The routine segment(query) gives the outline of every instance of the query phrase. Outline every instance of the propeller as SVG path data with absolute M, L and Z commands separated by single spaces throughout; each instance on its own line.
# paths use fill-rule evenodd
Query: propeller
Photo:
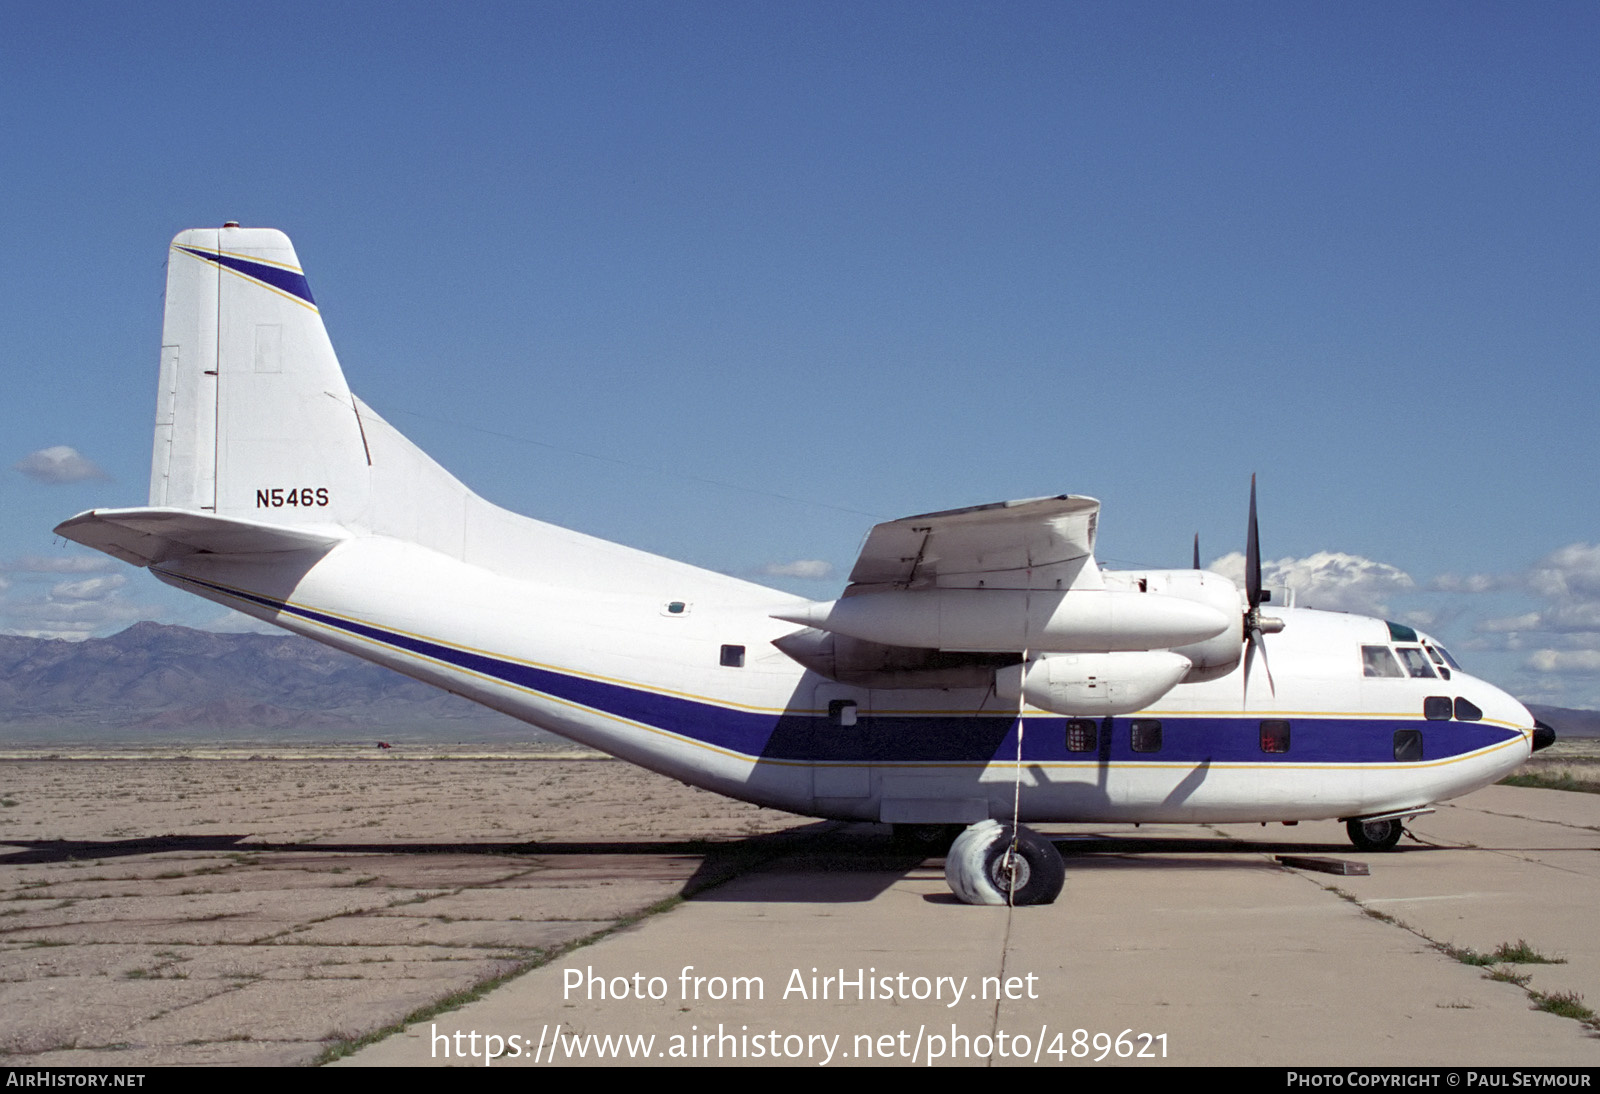
M 1261 568 L 1256 498 L 1256 477 L 1252 473 L 1245 565 L 1245 580 L 1248 606 L 1244 618 L 1246 645 L 1243 656 L 1243 676 L 1246 707 L 1248 702 L 1248 680 L 1252 656 L 1259 650 L 1271 691 L 1275 696 L 1275 687 L 1267 658 L 1264 634 L 1282 632 L 1285 623 L 1280 619 L 1262 617 L 1259 606 L 1271 597 L 1262 587 Z
M 1197 570 L 1201 569 L 1200 561 L 1199 538 L 1197 531 L 1194 536 L 1193 553 L 1193 569 Z

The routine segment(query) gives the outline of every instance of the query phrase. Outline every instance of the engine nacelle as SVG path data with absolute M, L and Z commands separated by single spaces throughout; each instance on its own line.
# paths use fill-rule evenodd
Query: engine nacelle
M 1193 665 L 1183 682 L 1196 683 L 1220 678 L 1233 671 L 1241 657 L 1244 639 L 1243 620 L 1244 605 L 1242 593 L 1231 580 L 1211 571 L 1187 569 L 1177 570 L 1101 572 L 1107 586 L 1122 589 L 1137 589 L 1203 604 L 1225 615 L 1229 623 L 1224 630 L 1206 639 L 1171 647 L 1172 651 L 1186 657 Z
M 1204 642 L 1237 626 L 1239 611 L 1235 601 L 1224 611 L 1199 598 L 1164 595 L 1139 589 L 1104 589 L 1040 590 L 939 588 L 872 592 L 774 613 L 776 618 L 884 645 L 960 651 L 1015 652 L 1025 651 L 1078 652 L 1164 649 Z
M 995 671 L 996 697 L 1003 703 L 1020 704 L 1023 699 L 1034 707 L 1063 715 L 1099 717 L 1132 713 L 1152 705 L 1184 678 L 1193 665 L 1185 656 L 1162 650 L 1050 655 Z

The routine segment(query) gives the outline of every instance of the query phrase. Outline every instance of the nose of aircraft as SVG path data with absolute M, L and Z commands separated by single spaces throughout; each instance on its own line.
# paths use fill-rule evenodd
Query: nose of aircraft
M 1532 750 L 1536 752 L 1552 745 L 1556 739 L 1556 734 L 1552 726 L 1536 719 L 1534 723 L 1534 731 L 1532 745 Z

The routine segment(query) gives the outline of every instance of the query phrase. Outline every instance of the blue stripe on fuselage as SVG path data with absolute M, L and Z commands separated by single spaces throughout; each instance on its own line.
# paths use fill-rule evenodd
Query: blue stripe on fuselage
M 167 576 L 447 665 L 754 758 L 784 762 L 908 764 L 928 763 L 979 764 L 1016 757 L 1015 714 L 864 714 L 848 732 L 810 709 L 809 692 L 791 700 L 795 709 L 779 714 L 732 709 L 709 702 L 593 679 L 466 650 L 163 570 Z M 1093 753 L 1067 752 L 1063 717 L 1035 714 L 1022 719 L 1024 763 L 1202 764 L 1394 764 L 1394 733 L 1401 729 L 1422 730 L 1424 763 L 1466 754 L 1516 738 L 1517 731 L 1482 722 L 1290 716 L 1291 751 L 1267 754 L 1261 750 L 1260 719 L 1241 716 L 1178 716 L 1162 715 L 1161 749 L 1155 752 L 1134 752 L 1131 745 L 1130 718 L 1099 719 L 1098 749 Z

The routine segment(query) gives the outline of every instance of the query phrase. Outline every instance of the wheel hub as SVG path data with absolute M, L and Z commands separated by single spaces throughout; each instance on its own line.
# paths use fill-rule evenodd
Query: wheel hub
M 1026 857 L 1013 848 L 1009 848 L 995 859 L 991 872 L 991 879 L 1002 892 L 1013 893 L 1020 891 L 1026 887 L 1031 877 L 1031 869 Z

